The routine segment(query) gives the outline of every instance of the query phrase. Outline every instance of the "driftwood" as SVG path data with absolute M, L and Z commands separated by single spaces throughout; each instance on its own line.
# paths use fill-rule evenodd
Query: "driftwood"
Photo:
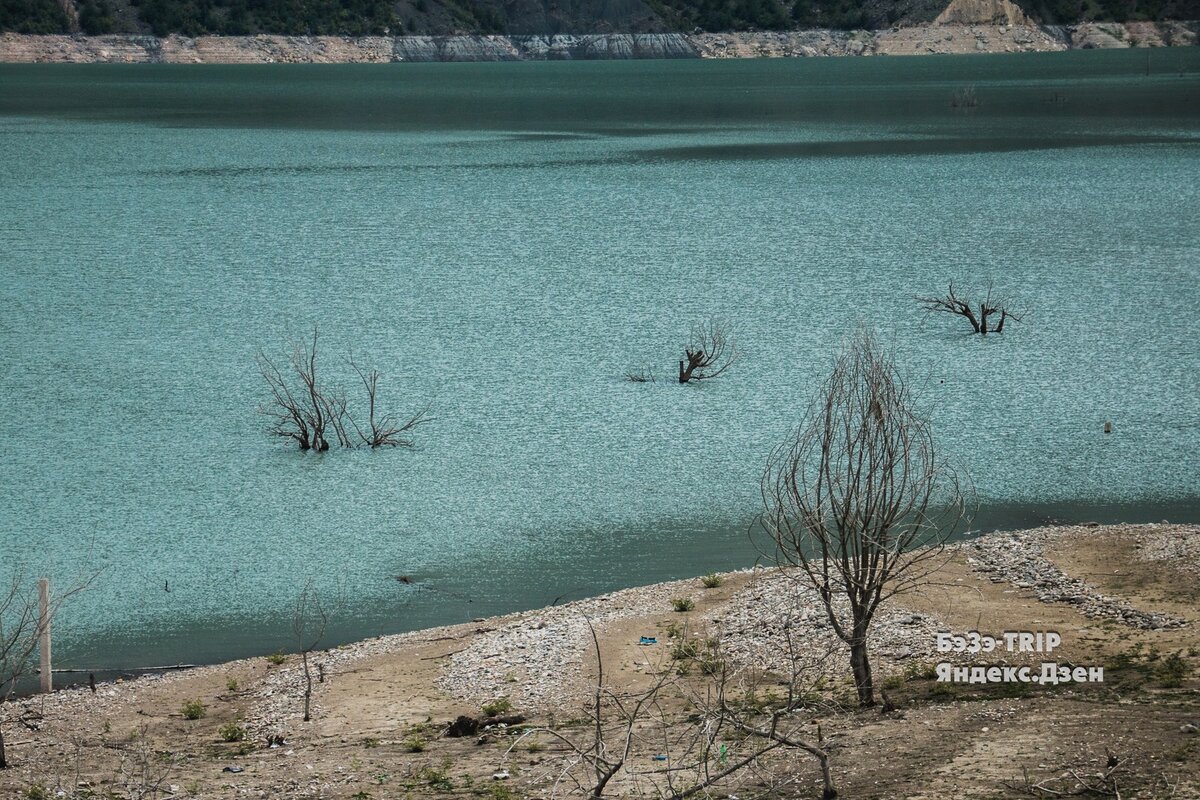
M 182 663 L 171 665 L 140 667 L 112 668 L 56 668 L 51 671 L 55 673 L 114 673 L 125 674 L 139 672 L 156 672 L 161 671 L 184 670 L 198 668 L 199 664 Z
M 523 723 L 526 719 L 524 715 L 518 714 L 487 717 L 473 717 L 466 715 L 461 715 L 448 725 L 445 736 L 449 738 L 461 738 L 475 735 L 488 726 L 502 725 L 509 726 Z

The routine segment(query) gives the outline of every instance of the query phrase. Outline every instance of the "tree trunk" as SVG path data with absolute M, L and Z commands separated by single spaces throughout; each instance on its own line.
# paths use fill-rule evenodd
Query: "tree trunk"
M 2 725 L 0 725 L 0 769 L 5 769 L 8 767 L 3 729 Z
M 308 659 L 308 650 L 302 651 L 302 659 L 305 681 L 304 708 L 303 721 L 307 722 L 311 720 L 310 711 L 312 688 L 312 682 Z
M 685 371 L 685 362 L 680 360 L 679 365 L 679 383 L 684 384 L 688 382 L 689 377 L 689 373 Z
M 851 664 L 860 706 L 865 707 L 870 707 L 875 705 L 873 686 L 865 633 L 861 635 L 856 635 L 850 644 L 851 650 Z
M 823 784 L 822 800 L 833 800 L 838 797 L 829 766 L 827 755 L 819 761 L 822 772 Z

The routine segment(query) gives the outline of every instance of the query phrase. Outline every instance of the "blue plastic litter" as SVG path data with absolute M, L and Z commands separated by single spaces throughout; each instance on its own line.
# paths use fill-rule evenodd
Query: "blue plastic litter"
M 651 760 L 658 761 L 667 761 L 668 757 L 665 755 L 654 755 Z
M 639 645 L 645 646 L 646 645 L 652 645 L 657 643 L 656 637 L 641 636 L 640 639 Z

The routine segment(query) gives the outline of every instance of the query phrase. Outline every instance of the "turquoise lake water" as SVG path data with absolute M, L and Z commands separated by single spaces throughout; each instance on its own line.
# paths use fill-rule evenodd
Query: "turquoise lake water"
M 943 447 L 970 470 L 981 500 L 980 528 L 1053 520 L 1200 520 L 1200 47 L 1144 52 L 779 61 L 210 67 L 0 65 L 0 370 L 6 424 L 0 439 L 0 565 L 66 581 L 95 565 L 105 571 L 57 623 L 59 665 L 118 666 L 221 658 L 290 648 L 290 604 L 308 578 L 349 598 L 329 642 L 455 621 L 641 583 L 748 565 L 756 556 L 746 539 L 766 455 L 797 421 L 839 342 L 859 324 L 874 325 L 918 384 Z M 265 435 L 255 351 L 277 353 L 318 324 L 329 373 L 352 385 L 339 361 L 350 349 L 384 371 L 384 405 L 400 411 L 432 407 L 413 449 L 300 454 Z M 991 279 L 1030 313 L 1001 337 L 966 337 L 960 320 L 924 317 L 912 299 L 951 281 L 980 286 Z M 710 315 L 731 320 L 743 359 L 719 381 L 684 388 L 670 381 L 687 329 Z M 623 374 L 648 366 L 661 377 L 657 384 L 628 384 Z M 973 85 L 978 107 L 953 109 L 952 94 Z

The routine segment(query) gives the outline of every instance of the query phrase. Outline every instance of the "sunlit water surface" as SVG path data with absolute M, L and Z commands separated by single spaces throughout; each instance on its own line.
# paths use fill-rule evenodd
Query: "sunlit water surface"
M 1064 519 L 1200 519 L 1200 317 L 1200 47 L 1167 51 L 1004 57 L 768 61 L 265 67 L 0 66 L 0 363 L 5 425 L 0 440 L 0 557 L 5 568 L 51 575 L 59 586 L 95 566 L 105 571 L 57 623 L 60 665 L 117 666 L 220 658 L 290 647 L 290 605 L 307 578 L 347 598 L 327 641 L 446 623 L 644 582 L 748 565 L 756 556 L 744 533 L 759 506 L 758 479 L 768 452 L 794 426 L 842 339 L 859 324 L 875 326 L 917 384 L 943 447 L 970 471 L 980 493 L 982 527 Z M 340 362 L 349 351 L 383 369 L 385 406 L 401 411 L 432 407 L 413 449 L 302 455 L 265 435 L 255 351 L 283 354 L 290 339 L 318 325 L 329 374 L 352 385 Z M 912 298 L 955 281 L 979 286 L 990 280 L 1030 313 L 1001 337 L 966 337 L 962 320 L 922 316 Z M 742 361 L 718 382 L 683 388 L 670 379 L 687 328 L 710 315 L 734 325 Z M 974 85 L 977 108 L 952 109 L 952 95 Z M 659 382 L 631 385 L 623 375 L 648 366 Z

